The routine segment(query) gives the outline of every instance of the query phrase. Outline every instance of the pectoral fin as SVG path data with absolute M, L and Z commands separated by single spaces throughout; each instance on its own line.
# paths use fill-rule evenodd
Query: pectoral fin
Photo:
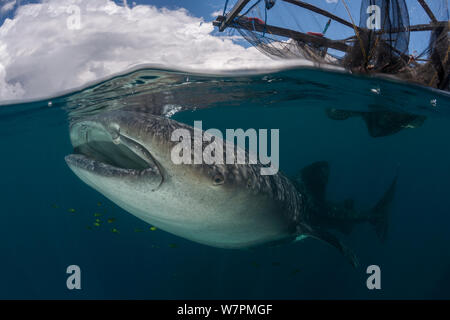
M 353 251 L 348 247 L 344 244 L 335 236 L 333 234 L 321 229 L 306 227 L 303 231 L 303 235 L 311 237 L 320 240 L 334 247 L 340 251 L 348 260 L 352 265 L 352 266 L 356 268 L 360 265 L 357 257 Z

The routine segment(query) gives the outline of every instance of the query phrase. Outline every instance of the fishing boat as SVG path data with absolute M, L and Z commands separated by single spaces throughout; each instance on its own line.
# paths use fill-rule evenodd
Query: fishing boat
M 444 90 L 450 90 L 449 27 L 449 11 L 448 0 L 366 0 L 358 1 L 336 0 L 311 1 L 287 0 L 238 0 L 232 5 L 226 0 L 223 12 L 213 23 L 222 32 L 226 30 L 237 30 L 243 38 L 263 53 L 274 58 L 289 59 L 306 59 L 319 64 L 337 65 L 354 73 L 391 75 L 397 78 Z

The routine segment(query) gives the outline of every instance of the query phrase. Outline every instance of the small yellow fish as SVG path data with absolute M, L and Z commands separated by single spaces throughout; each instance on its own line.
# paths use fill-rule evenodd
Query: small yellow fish
M 115 222 L 115 218 L 110 218 L 106 221 L 109 223 L 111 223 Z
M 94 220 L 98 223 L 100 223 L 102 221 L 99 219 Z
M 75 209 L 71 208 L 67 210 L 69 211 L 67 212 L 74 213 L 77 211 Z
M 102 204 L 103 203 L 99 202 L 98 201 L 97 206 L 102 206 Z
M 94 213 L 95 218 L 96 217 L 99 217 L 103 215 L 100 213 Z
M 101 224 L 97 222 L 96 221 L 93 225 L 97 227 L 101 226 L 99 225 Z
M 157 229 L 157 228 L 153 226 L 149 228 L 151 231 L 156 231 Z
M 114 228 L 111 230 L 113 233 L 119 233 L 118 229 Z

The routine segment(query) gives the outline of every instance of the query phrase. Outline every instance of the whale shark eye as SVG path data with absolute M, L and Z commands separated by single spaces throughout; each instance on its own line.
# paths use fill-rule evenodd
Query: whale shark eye
M 219 173 L 220 174 L 216 174 L 213 179 L 214 185 L 220 185 L 224 183 L 224 179 L 223 175 Z

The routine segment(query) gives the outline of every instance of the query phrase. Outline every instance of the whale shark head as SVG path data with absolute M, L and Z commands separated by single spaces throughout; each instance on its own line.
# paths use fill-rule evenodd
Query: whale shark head
M 259 175 L 259 166 L 245 165 L 209 164 L 175 164 L 171 157 L 171 151 L 178 142 L 171 140 L 172 132 L 177 129 L 186 129 L 193 134 L 194 128 L 167 118 L 130 111 L 113 111 L 74 121 L 70 127 L 70 135 L 73 146 L 73 154 L 66 157 L 67 164 L 80 179 L 121 207 L 139 218 L 164 230 L 197 242 L 219 247 L 234 248 L 253 246 L 270 241 L 277 241 L 291 235 L 292 225 L 273 193 L 282 197 L 283 193 L 276 189 L 277 183 L 281 184 L 280 176 L 266 177 Z

